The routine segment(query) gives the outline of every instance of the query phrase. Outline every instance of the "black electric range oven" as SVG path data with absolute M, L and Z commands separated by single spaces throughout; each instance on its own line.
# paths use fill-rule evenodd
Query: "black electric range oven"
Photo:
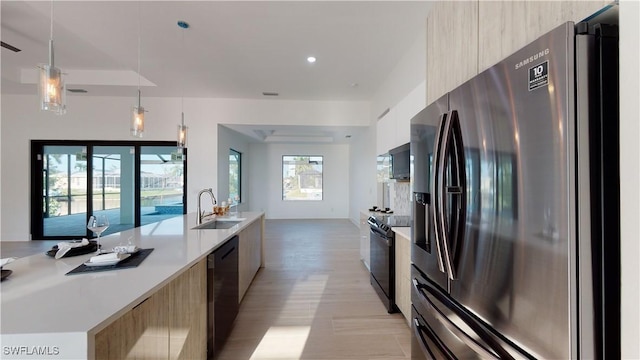
M 382 214 L 370 215 L 368 221 L 370 228 L 370 280 L 372 285 L 389 313 L 393 313 L 398 311 L 395 301 L 395 235 L 391 227 L 410 226 L 410 216 L 405 216 Z

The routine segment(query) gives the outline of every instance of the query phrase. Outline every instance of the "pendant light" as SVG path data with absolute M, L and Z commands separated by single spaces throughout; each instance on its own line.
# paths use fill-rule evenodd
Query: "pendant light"
M 138 79 L 137 102 L 137 106 L 134 106 L 132 110 L 131 131 L 131 135 L 135 137 L 141 138 L 143 137 L 145 116 L 145 109 L 141 105 L 140 77 L 141 53 L 141 32 L 140 7 L 140 3 L 138 3 L 138 18 L 139 16 L 138 25 L 138 60 L 137 65 Z
M 188 128 L 184 122 L 184 80 L 183 78 L 182 88 L 181 111 L 181 122 L 178 126 L 177 147 L 180 152 L 183 152 L 183 149 L 186 148 L 187 142 L 187 132 Z M 182 30 L 182 38 L 183 54 L 184 52 L 184 31 L 189 28 L 189 24 L 184 21 L 178 21 L 177 24 Z
M 52 111 L 60 115 L 66 113 L 66 97 L 65 92 L 66 88 L 63 81 L 61 70 L 54 65 L 53 27 L 53 0 L 51 1 L 50 20 L 49 60 L 49 64 L 42 64 L 39 66 L 39 98 L 41 110 Z

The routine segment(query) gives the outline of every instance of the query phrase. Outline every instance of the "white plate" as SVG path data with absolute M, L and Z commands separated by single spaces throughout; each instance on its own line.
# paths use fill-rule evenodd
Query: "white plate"
M 105 266 L 109 266 L 114 265 L 127 258 L 132 255 L 128 254 L 121 254 L 118 259 L 110 260 L 111 261 L 92 262 L 88 261 L 83 264 L 86 266 L 92 267 Z

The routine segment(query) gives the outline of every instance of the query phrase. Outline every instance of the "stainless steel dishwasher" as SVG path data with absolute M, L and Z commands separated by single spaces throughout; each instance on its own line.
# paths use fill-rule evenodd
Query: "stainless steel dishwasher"
M 224 344 L 231 330 L 239 309 L 238 298 L 238 236 L 234 236 L 223 245 L 208 256 L 207 292 L 208 300 L 208 311 L 207 358 L 211 359 L 215 358 Z

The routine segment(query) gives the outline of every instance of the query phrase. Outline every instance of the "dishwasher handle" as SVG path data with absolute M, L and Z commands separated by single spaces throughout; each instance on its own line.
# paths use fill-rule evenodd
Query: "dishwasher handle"
M 226 252 L 221 258 L 221 260 L 223 260 L 236 250 L 236 247 L 235 246 L 233 247 Z

